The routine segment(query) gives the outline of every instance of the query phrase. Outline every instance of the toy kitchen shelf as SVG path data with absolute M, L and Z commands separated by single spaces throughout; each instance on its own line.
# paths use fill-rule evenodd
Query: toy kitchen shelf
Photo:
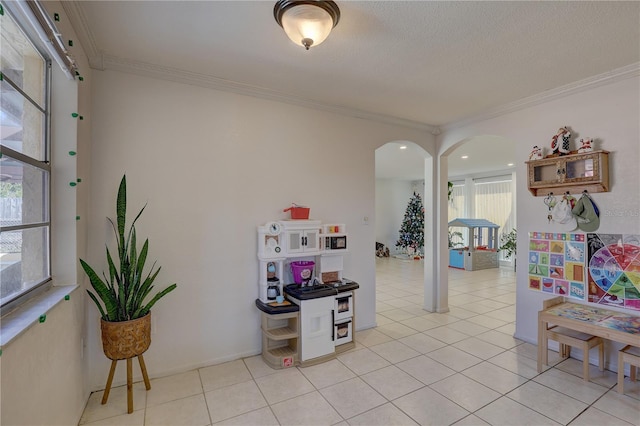
M 279 220 L 258 227 L 259 296 L 255 303 L 261 312 L 262 354 L 264 361 L 273 368 L 285 368 L 297 365 L 310 365 L 330 359 L 336 355 L 355 346 L 353 339 L 354 299 L 353 292 L 359 285 L 343 278 L 343 254 L 347 252 L 347 237 L 345 224 L 324 224 L 317 220 Z M 320 279 L 320 284 L 306 289 L 296 299 L 284 286 L 289 285 L 299 288 L 300 284 L 293 284 L 294 278 L 289 266 L 291 262 L 314 260 L 312 277 Z M 275 303 L 269 289 L 278 285 L 278 294 L 286 297 L 284 305 Z M 348 306 L 349 315 L 344 318 L 333 317 L 335 312 L 339 313 L 343 306 Z
M 573 152 L 567 155 L 561 156 L 547 157 L 543 159 L 527 161 L 528 173 L 528 189 L 535 196 L 545 196 L 551 193 L 558 195 L 568 192 L 573 193 L 580 193 L 586 190 L 591 193 L 602 192 L 609 192 L 608 161 L 608 151 L 599 150 L 582 153 Z

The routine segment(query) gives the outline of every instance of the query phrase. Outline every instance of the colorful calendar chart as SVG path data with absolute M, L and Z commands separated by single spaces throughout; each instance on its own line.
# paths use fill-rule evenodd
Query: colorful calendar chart
M 640 235 L 610 234 L 604 234 L 588 233 L 587 237 L 588 267 L 588 302 L 613 306 L 633 310 L 640 311 Z
M 585 261 L 586 257 L 585 234 L 571 233 L 561 233 L 529 232 L 529 239 L 528 279 L 530 289 L 582 300 L 586 300 L 585 283 Z

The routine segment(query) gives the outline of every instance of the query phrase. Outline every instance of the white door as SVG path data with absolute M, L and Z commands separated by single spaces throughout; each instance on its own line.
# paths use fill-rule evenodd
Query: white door
M 301 312 L 301 360 L 303 361 L 329 354 L 334 352 L 335 346 L 333 339 L 333 312 L 335 301 L 334 295 L 326 297 L 301 301 L 300 314 Z

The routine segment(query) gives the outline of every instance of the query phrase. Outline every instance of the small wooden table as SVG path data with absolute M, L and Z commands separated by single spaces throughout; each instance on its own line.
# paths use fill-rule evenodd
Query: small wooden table
M 557 297 L 543 302 L 543 309 L 538 314 L 538 350 L 537 365 L 538 373 L 542 372 L 542 367 L 548 363 L 548 339 L 546 333 L 550 324 L 557 325 L 593 335 L 624 344 L 640 347 L 640 316 L 614 311 L 592 306 L 564 301 L 564 297 Z

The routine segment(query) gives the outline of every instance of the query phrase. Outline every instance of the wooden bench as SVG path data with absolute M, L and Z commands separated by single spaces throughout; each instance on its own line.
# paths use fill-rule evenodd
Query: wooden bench
M 637 367 L 640 367 L 640 348 L 628 345 L 618 351 L 618 375 L 617 392 L 624 395 L 624 364 L 626 363 L 630 364 L 630 379 L 632 382 L 636 380 Z
M 599 371 L 604 371 L 604 342 L 602 338 L 563 327 L 558 326 L 554 326 L 545 330 L 546 338 L 559 342 L 560 347 L 559 352 L 562 359 L 566 359 L 570 357 L 571 347 L 576 347 L 581 349 L 583 353 L 583 381 L 589 381 L 589 350 L 594 347 L 598 346 L 599 356 Z M 545 364 L 548 362 L 545 359 Z

